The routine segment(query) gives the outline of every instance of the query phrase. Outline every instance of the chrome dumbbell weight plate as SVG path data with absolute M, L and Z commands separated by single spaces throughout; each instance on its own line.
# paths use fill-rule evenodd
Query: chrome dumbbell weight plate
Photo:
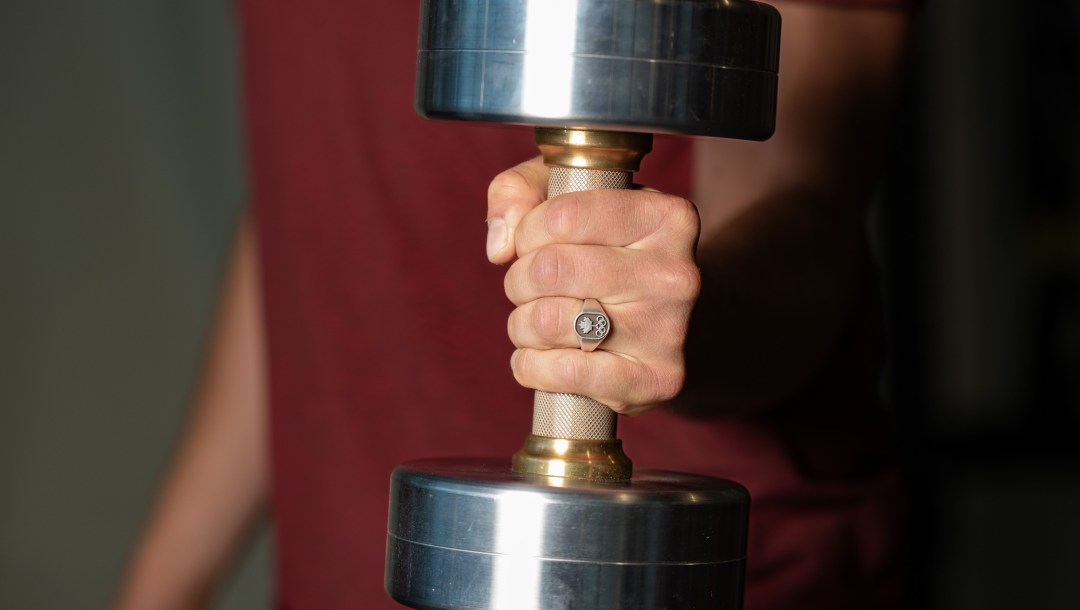
M 733 610 L 740 609 L 749 497 L 744 488 L 734 483 L 710 477 L 639 469 L 631 483 L 598 484 L 547 477 L 527 477 L 513 472 L 505 459 L 447 459 L 410 462 L 396 469 L 392 479 L 387 555 L 387 590 L 395 599 L 412 607 L 451 610 L 476 609 L 626 609 Z
M 769 138 L 774 127 L 780 15 L 769 5 L 740 0 L 427 0 L 422 5 L 416 103 L 419 114 L 428 117 L 565 127 L 673 133 L 758 140 Z

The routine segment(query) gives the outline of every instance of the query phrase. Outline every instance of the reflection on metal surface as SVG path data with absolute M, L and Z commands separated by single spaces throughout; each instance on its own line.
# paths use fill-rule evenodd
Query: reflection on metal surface
M 433 609 L 556 609 L 693 608 L 701 610 L 737 610 L 741 601 L 749 495 L 735 483 L 709 477 L 643 470 L 628 482 L 616 484 L 523 475 L 513 472 L 505 459 L 422 460 L 403 465 L 393 475 L 388 529 L 386 589 L 395 599 L 411 607 Z
M 772 133 L 775 119 L 780 17 L 770 6 L 741 0 L 422 0 L 416 95 L 416 110 L 426 117 L 600 129 L 678 133 L 764 140 Z
M 522 105 L 525 113 L 541 117 L 563 117 L 570 111 L 574 68 L 572 58 L 577 30 L 575 20 L 567 17 L 577 14 L 577 0 L 528 0 L 526 12 L 525 46 L 526 52 L 523 69 L 523 92 Z
M 632 463 L 622 449 L 622 443 L 619 439 L 599 440 L 587 440 L 552 438 L 532 434 L 527 437 L 523 446 L 513 457 L 512 464 L 515 471 L 524 474 L 598 481 L 625 481 L 631 479 Z
M 652 150 L 652 135 L 642 133 L 560 128 L 548 128 L 540 127 L 535 129 L 534 139 L 543 156 L 545 164 L 552 166 L 570 167 L 597 170 L 632 172 L 638 171 L 642 158 Z M 549 197 L 556 196 L 549 192 Z
M 497 506 L 493 552 L 501 556 L 494 559 L 492 580 L 490 609 L 495 610 L 539 610 L 540 591 L 542 564 L 535 558 L 542 557 L 543 545 L 544 517 L 546 502 L 539 494 L 526 491 L 512 491 L 495 498 Z

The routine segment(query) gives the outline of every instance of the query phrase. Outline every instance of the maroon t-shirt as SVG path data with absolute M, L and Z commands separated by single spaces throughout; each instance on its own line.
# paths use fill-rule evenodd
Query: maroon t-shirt
M 243 3 L 243 48 L 254 211 L 260 239 L 270 359 L 271 400 L 272 508 L 275 526 L 278 607 L 293 610 L 397 608 L 382 590 L 389 474 L 397 463 L 418 457 L 513 454 L 530 429 L 531 392 L 516 385 L 509 369 L 510 344 L 504 331 L 511 306 L 502 292 L 504 268 L 490 264 L 484 256 L 487 181 L 498 172 L 537 153 L 527 129 L 424 121 L 412 112 L 419 3 L 410 0 L 339 2 L 269 0 Z M 660 411 L 620 422 L 621 434 L 636 465 L 721 475 L 743 483 L 753 495 L 745 608 L 752 610 L 787 608 L 888 608 L 896 599 L 899 493 L 895 470 L 889 464 L 872 389 L 877 361 L 872 339 L 875 307 L 868 299 L 864 319 L 853 319 L 843 354 L 805 398 L 753 420 L 688 421 Z M 638 180 L 669 192 L 688 194 L 691 149 L 686 141 L 659 138 Z

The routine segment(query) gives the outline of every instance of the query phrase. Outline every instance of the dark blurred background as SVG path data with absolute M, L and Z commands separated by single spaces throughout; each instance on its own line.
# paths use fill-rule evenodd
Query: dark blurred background
M 232 5 L 218 0 L 77 2 L 73 0 L 6 0 L 0 10 L 0 609 L 105 608 L 182 424 L 231 230 L 246 196 Z M 1080 2 L 929 1 L 918 18 L 907 88 L 902 96 L 889 166 L 869 227 L 883 263 L 892 362 L 883 382 L 908 468 L 913 504 L 911 609 L 1080 609 L 1080 254 Z M 253 545 L 223 594 L 221 608 L 269 607 L 265 534 Z
M 874 226 L 881 242 L 892 359 L 884 387 L 895 414 L 899 442 L 907 460 L 914 506 L 911 608 L 988 609 L 1080 609 L 1080 305 L 1080 2 L 1060 0 L 1027 3 L 969 0 L 929 0 L 918 20 L 908 87 L 902 99 L 891 160 Z

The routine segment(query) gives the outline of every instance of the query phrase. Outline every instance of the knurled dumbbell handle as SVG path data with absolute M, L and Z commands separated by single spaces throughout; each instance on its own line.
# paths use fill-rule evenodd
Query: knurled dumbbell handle
M 607 406 L 589 397 L 574 394 L 548 392 L 537 390 L 535 394 L 532 431 L 533 435 L 555 438 L 593 440 L 610 440 L 616 438 L 616 414 Z M 601 189 L 632 189 L 632 173 L 628 172 L 552 166 L 550 170 L 548 185 L 548 198 L 570 192 Z

